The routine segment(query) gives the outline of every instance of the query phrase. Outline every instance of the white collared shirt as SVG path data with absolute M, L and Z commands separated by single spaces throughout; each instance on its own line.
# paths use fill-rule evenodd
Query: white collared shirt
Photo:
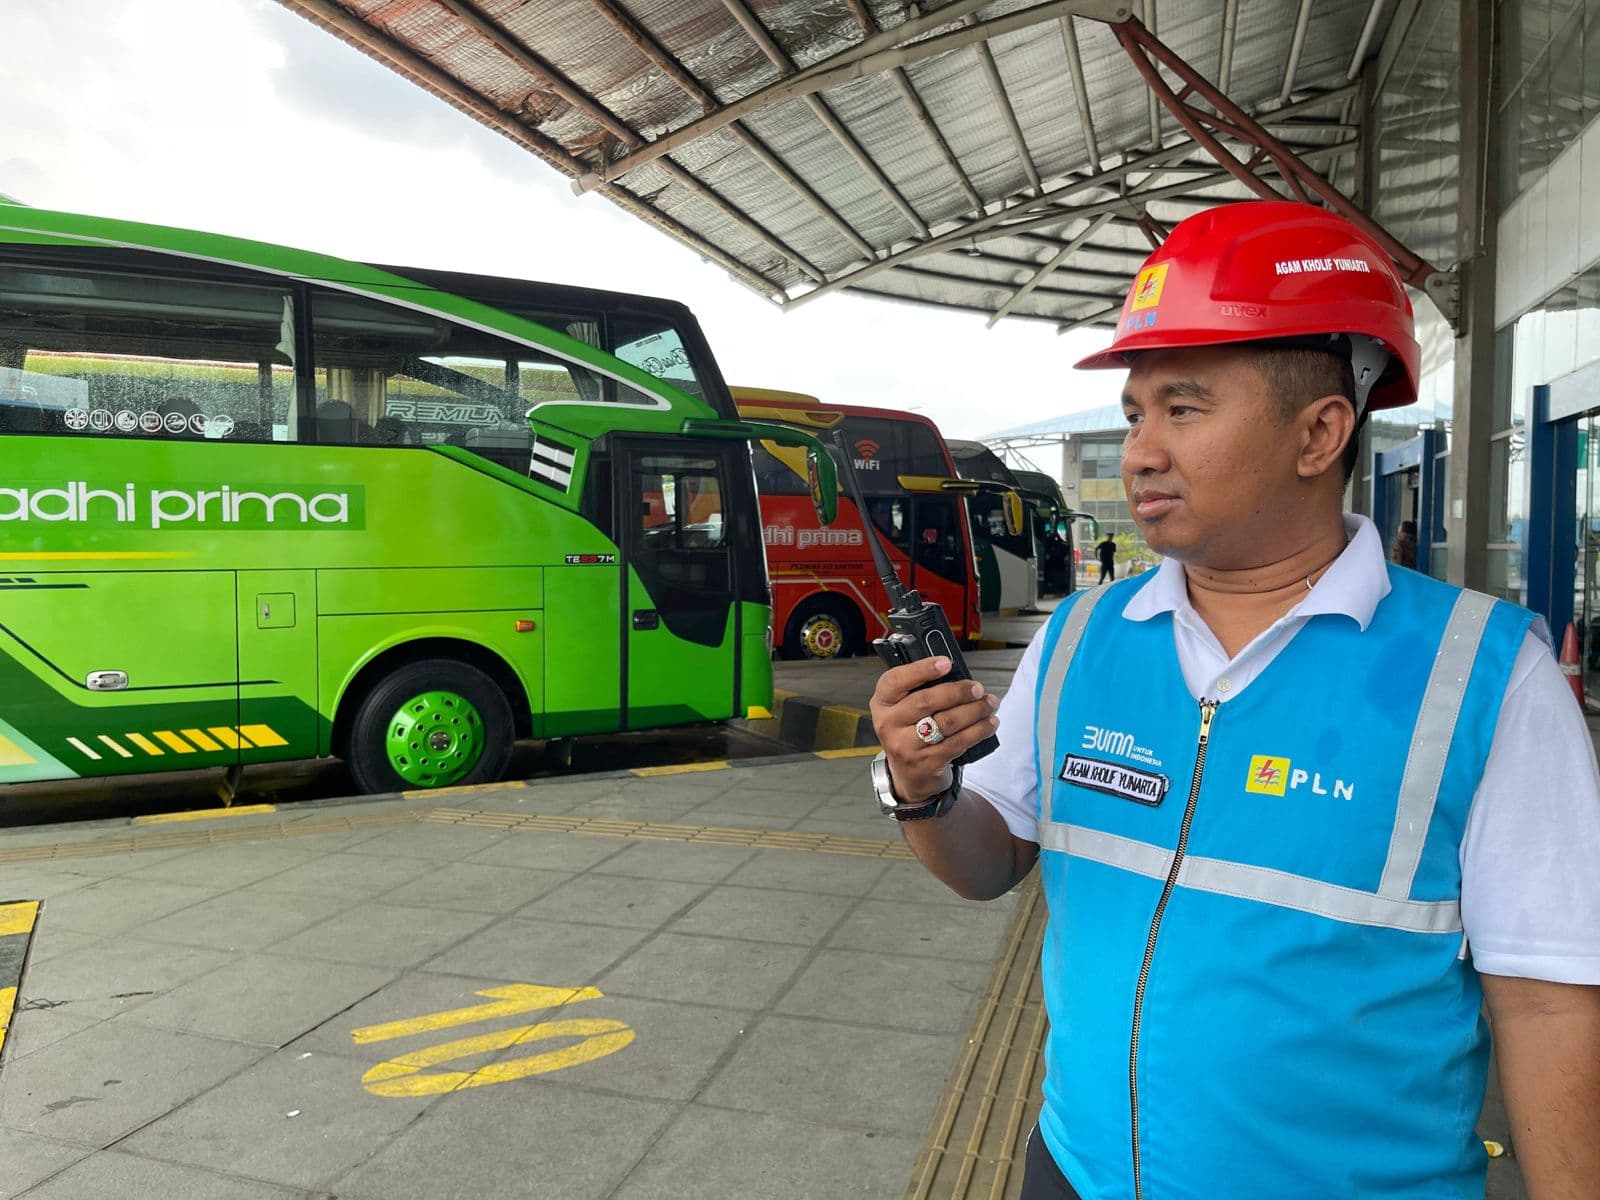
M 1542 621 L 1519 650 L 1461 848 L 1463 922 L 1475 965 L 1481 972 L 1572 983 L 1600 984 L 1600 775 L 1587 725 L 1551 653 Z M 1245 690 L 1315 614 L 1346 616 L 1364 631 L 1390 588 L 1381 537 L 1366 517 L 1346 515 L 1348 546 L 1298 604 L 1231 659 L 1190 603 L 1183 564 L 1169 558 L 1124 609 L 1123 619 L 1143 621 L 1172 612 L 1175 648 L 1186 685 L 1194 698 L 1227 702 Z M 979 794 L 998 810 L 1015 836 L 1036 843 L 1038 782 L 1033 732 L 1042 629 L 1027 649 L 999 709 L 1001 749 L 966 768 L 963 788 Z

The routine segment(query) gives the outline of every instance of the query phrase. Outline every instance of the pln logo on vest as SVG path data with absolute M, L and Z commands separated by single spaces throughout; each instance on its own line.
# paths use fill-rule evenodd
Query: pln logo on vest
M 1284 797 L 1289 790 L 1295 790 L 1309 783 L 1311 792 L 1316 795 L 1332 795 L 1339 799 L 1354 800 L 1354 785 L 1339 779 L 1334 779 L 1332 790 L 1324 787 L 1321 774 L 1292 768 L 1291 760 L 1287 758 L 1257 755 L 1251 758 L 1244 789 L 1251 793 Z

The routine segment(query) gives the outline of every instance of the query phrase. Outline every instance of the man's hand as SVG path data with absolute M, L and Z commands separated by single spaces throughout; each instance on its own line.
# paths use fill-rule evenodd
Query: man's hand
M 870 704 L 874 728 L 887 759 L 895 794 L 901 802 L 913 806 L 945 789 L 951 781 L 950 763 L 961 753 L 999 728 L 994 713 L 999 701 L 975 681 L 949 682 L 914 690 L 941 678 L 951 669 L 951 659 L 940 657 L 922 660 L 886 671 L 880 678 Z M 916 734 L 915 725 L 922 717 L 932 717 L 945 737 L 934 745 L 926 745 Z

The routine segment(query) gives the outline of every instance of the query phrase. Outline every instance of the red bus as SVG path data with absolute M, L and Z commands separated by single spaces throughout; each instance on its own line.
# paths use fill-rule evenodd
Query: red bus
M 957 485 L 954 462 L 936 426 L 924 417 L 886 409 L 830 405 L 804 394 L 733 387 L 733 396 L 743 418 L 783 423 L 816 435 L 837 454 L 830 433 L 839 428 L 846 438 L 877 536 L 906 584 L 942 606 L 956 635 L 971 645 L 981 635 L 976 570 L 965 499 L 939 488 Z M 861 516 L 841 484 L 837 522 L 825 528 L 818 523 L 810 495 L 804 459 L 789 448 L 765 441 L 752 444 L 773 605 L 774 640 L 783 657 L 827 659 L 865 652 L 871 639 L 888 632 L 883 617 L 888 603 L 866 544 Z

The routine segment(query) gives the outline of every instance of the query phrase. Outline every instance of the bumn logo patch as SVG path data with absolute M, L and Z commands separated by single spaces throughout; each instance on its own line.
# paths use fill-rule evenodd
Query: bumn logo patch
M 1091 759 L 1069 754 L 1064 762 L 1059 779 L 1110 795 L 1154 807 L 1161 803 L 1170 785 L 1169 779 L 1163 775 L 1134 769 L 1117 763 Z

